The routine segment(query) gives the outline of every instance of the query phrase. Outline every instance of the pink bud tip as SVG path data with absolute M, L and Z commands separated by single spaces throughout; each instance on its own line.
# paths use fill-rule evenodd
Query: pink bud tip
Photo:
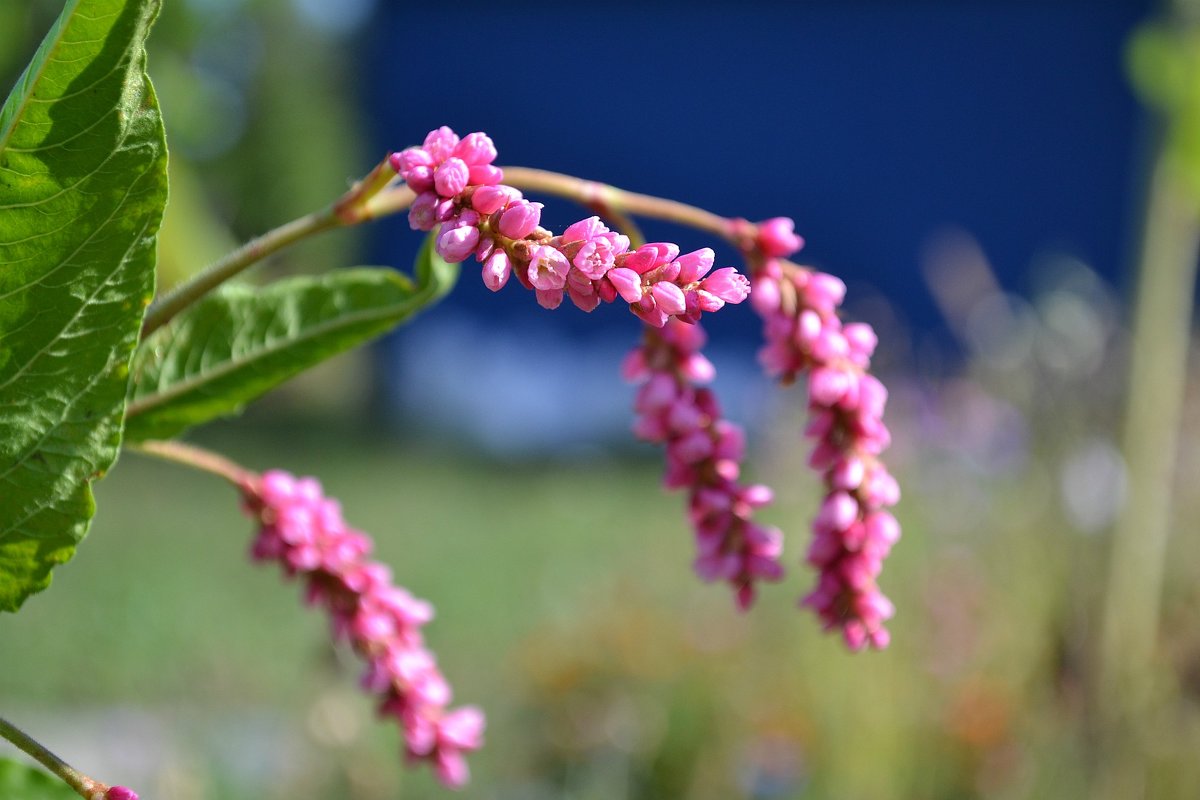
M 497 156 L 497 151 L 491 138 L 482 132 L 473 132 L 464 137 L 455 147 L 453 151 L 454 155 L 461 159 L 470 166 L 491 164 Z
M 613 268 L 605 275 L 623 299 L 629 303 L 635 303 L 641 300 L 643 293 L 640 275 L 630 268 Z
M 562 237 L 564 242 L 587 241 L 599 235 L 609 232 L 607 227 L 603 225 L 599 217 L 593 216 L 569 225 L 563 232 Z
M 469 180 L 470 171 L 468 166 L 461 158 L 451 157 L 437 167 L 434 173 L 434 183 L 436 190 L 440 196 L 448 198 L 458 196 L 466 187 Z
M 129 788 L 121 786 L 115 786 L 108 789 L 105 795 L 105 800 L 138 800 L 138 794 Z
M 437 240 L 437 251 L 447 262 L 454 263 L 462 262 L 472 254 L 479 242 L 480 232 L 476 227 L 461 226 L 457 227 L 444 228 Z
M 499 223 L 500 232 L 505 236 L 514 239 L 523 239 L 534 231 L 539 222 L 542 204 L 519 200 L 510 203 L 507 209 L 501 215 Z
M 489 215 L 503 208 L 509 203 L 521 198 L 521 193 L 517 190 L 505 185 L 487 185 L 477 188 L 472 197 L 472 206 L 479 213 Z
M 700 287 L 705 290 L 728 303 L 736 304 L 742 302 L 750 293 L 750 283 L 748 279 L 734 268 L 723 268 L 710 275 L 701 282 Z
M 758 245 L 765 255 L 772 257 L 786 257 L 798 251 L 803 245 L 803 239 L 794 233 L 794 222 L 788 217 L 778 217 L 762 221 L 758 226 Z
M 492 291 L 499 291 L 507 282 L 511 274 L 511 262 L 504 250 L 496 250 L 486 261 L 482 270 L 482 276 L 484 284 Z
M 679 256 L 676 262 L 680 265 L 680 271 L 677 278 L 680 284 L 689 284 L 697 281 L 711 270 L 715 259 L 715 252 L 710 248 L 704 248 Z
M 674 315 L 683 313 L 685 309 L 685 297 L 682 291 L 677 285 L 663 281 L 655 284 L 651 290 L 657 306 L 662 312 L 668 315 Z

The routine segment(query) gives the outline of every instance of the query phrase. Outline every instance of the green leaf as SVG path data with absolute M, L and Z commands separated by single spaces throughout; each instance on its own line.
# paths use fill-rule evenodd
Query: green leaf
M 149 336 L 135 353 L 125 435 L 132 440 L 171 437 L 192 426 L 239 411 L 244 404 L 313 365 L 388 331 L 443 294 L 455 268 L 432 256 L 423 271 L 424 282 L 417 286 L 392 269 L 363 267 L 334 272 L 320 277 L 295 277 L 258 289 L 242 285 L 225 285 Z
M 69 559 L 95 511 L 90 484 L 114 464 L 120 443 L 129 360 L 136 344 L 144 308 L 153 291 L 156 234 L 166 200 L 166 146 L 156 98 L 145 72 L 144 40 L 158 9 L 158 0 L 70 0 L 0 111 L 0 610 L 15 611 L 27 596 L 48 586 L 51 566 Z
M 66 783 L 40 770 L 6 758 L 0 758 L 0 798 L 7 800 L 78 800 L 78 795 Z

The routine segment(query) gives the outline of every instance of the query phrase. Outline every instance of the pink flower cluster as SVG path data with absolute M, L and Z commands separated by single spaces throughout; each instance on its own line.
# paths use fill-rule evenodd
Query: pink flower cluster
M 429 231 L 440 225 L 436 241 L 437 253 L 454 264 L 473 256 L 482 264 L 483 282 L 496 292 L 514 275 L 525 288 L 533 290 L 540 305 L 550 309 L 560 306 L 565 296 L 586 312 L 620 297 L 641 320 L 660 329 L 672 318 L 692 322 L 728 303 L 739 303 L 749 295 L 750 282 L 733 268 L 724 268 L 710 274 L 714 260 L 713 250 L 706 248 L 680 256 L 678 245 L 653 242 L 631 250 L 628 237 L 611 231 L 595 216 L 573 223 L 558 237 L 539 226 L 542 204 L 527 201 L 517 189 L 502 184 L 502 171 L 492 164 L 497 154 L 491 139 L 479 131 L 460 138 L 446 126 L 430 132 L 423 145 L 391 155 L 391 164 L 416 194 L 408 216 L 412 229 Z
M 885 558 L 900 535 L 899 523 L 886 509 L 899 501 L 900 487 L 877 456 L 890 444 L 890 434 L 882 419 L 888 394 L 882 383 L 867 372 L 877 339 L 870 326 L 862 323 L 842 324 L 837 312 L 845 293 L 845 285 L 835 277 L 781 260 L 803 244 L 792 232 L 792 221 L 781 218 L 758 225 L 757 249 L 765 257 L 755 274 L 752 305 L 764 317 L 766 344 L 759 356 L 768 373 L 790 383 L 800 372 L 808 371 L 810 422 L 805 433 L 817 441 L 808 463 L 822 474 L 828 491 L 813 524 L 814 536 L 807 558 L 821 572 L 816 587 L 802 602 L 816 611 L 827 629 L 840 628 L 850 649 L 885 648 L 890 640 L 884 622 L 894 614 L 894 607 L 875 584 Z
M 482 265 L 483 283 L 496 292 L 513 276 L 547 308 L 557 308 L 566 297 L 586 312 L 620 297 L 647 326 L 645 344 L 626 361 L 626 377 L 642 382 L 636 402 L 638 436 L 667 447 L 666 486 L 687 489 L 698 550 L 695 570 L 706 580 L 722 579 L 733 585 L 743 609 L 754 601 L 756 581 L 780 579 L 780 531 L 751 521 L 752 511 L 770 501 L 770 489 L 737 483 L 743 447 L 742 431 L 722 418 L 714 395 L 702 385 L 713 379 L 713 367 L 699 352 L 704 336 L 697 324 L 703 314 L 750 297 L 751 282 L 731 267 L 712 272 L 715 254 L 708 247 L 681 255 L 676 244 L 652 243 L 632 249 L 629 237 L 608 229 L 597 216 L 578 221 L 557 236 L 540 226 L 542 204 L 527 201 L 517 189 L 503 184 L 492 139 L 477 131 L 461 138 L 445 126 L 429 133 L 422 145 L 391 155 L 390 163 L 416 195 L 408 217 L 413 229 L 436 232 L 436 250 L 445 259 L 456 264 L 473 255 Z M 828 492 L 813 525 L 815 536 L 807 559 L 821 571 L 817 587 L 805 599 L 829 629 L 840 628 L 851 649 L 887 646 L 892 605 L 875 584 L 884 559 L 899 536 L 899 524 L 886 509 L 899 501 L 899 488 L 878 457 L 891 440 L 882 418 L 888 392 L 867 370 L 877 339 L 868 324 L 843 324 L 837 313 L 846 289 L 839 279 L 784 261 L 803 246 L 791 219 L 779 217 L 753 225 L 742 219 L 731 226 L 754 270 L 752 305 L 765 318 L 764 368 L 787 383 L 808 374 L 811 421 L 807 433 L 818 440 L 809 463 L 823 475 Z
M 665 485 L 672 489 L 688 489 L 689 515 L 694 528 L 697 551 L 695 570 L 704 581 L 725 580 L 734 588 L 739 608 L 748 609 L 754 601 L 757 580 L 776 581 L 784 575 L 780 560 L 783 538 L 780 530 L 754 522 L 752 512 L 772 501 L 771 489 L 762 485 L 742 485 L 738 481 L 744 449 L 744 434 L 738 426 L 723 418 L 715 396 L 705 385 L 716 375 L 712 363 L 699 352 L 706 338 L 700 326 L 672 320 L 661 329 L 647 328 L 643 345 L 629 354 L 622 368 L 626 379 L 642 382 L 634 402 L 638 416 L 633 430 L 641 439 L 665 445 L 667 462 Z
M 288 576 L 303 578 L 309 604 L 322 604 L 331 615 L 335 639 L 347 640 L 368 665 L 362 682 L 365 688 L 380 696 L 380 714 L 394 717 L 402 727 L 409 761 L 430 760 L 441 782 L 456 788 L 466 783 L 469 773 L 463 754 L 481 746 L 484 716 L 477 708 L 468 706 L 448 711 L 452 691 L 423 642 L 421 627 L 434 616 L 430 604 L 393 585 L 389 568 L 367 558 L 371 548 L 370 538 L 345 524 L 338 502 L 323 495 L 320 484 L 313 478 L 298 479 L 283 471 L 270 471 L 244 485 L 245 510 L 261 524 L 251 552 L 255 559 L 279 562 Z

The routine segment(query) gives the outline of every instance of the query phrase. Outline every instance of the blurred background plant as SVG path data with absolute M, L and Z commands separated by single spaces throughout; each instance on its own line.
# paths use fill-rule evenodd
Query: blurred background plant
M 618 358 L 637 335 L 609 317 L 547 316 L 464 282 L 453 300 L 372 353 L 344 357 L 273 396 L 250 414 L 197 435 L 250 465 L 319 475 L 406 585 L 439 607 L 429 635 L 461 699 L 486 706 L 490 733 L 467 796 L 504 798 L 1194 797 L 1200 785 L 1200 480 L 1200 367 L 1191 344 L 1200 48 L 1185 5 L 1132 32 L 1153 10 L 1146 4 L 928 4 L 892 8 L 863 3 L 767 8 L 751 24 L 730 5 L 704 11 L 618 9 L 669 52 L 712 32 L 757 75 L 710 73 L 692 88 L 643 86 L 630 75 L 672 61 L 634 50 L 627 72 L 585 74 L 618 105 L 635 109 L 657 93 L 676 120 L 723 86 L 758 81 L 684 146 L 638 126 L 530 119 L 489 77 L 449 91 L 428 76 L 487 61 L 471 43 L 460 62 L 424 56 L 423 41 L 440 31 L 517 42 L 550 24 L 552 7 L 413 9 L 397 4 L 262 0 L 168 1 L 149 48 L 172 149 L 172 195 L 161 245 L 162 282 L 172 283 L 246 237 L 326 203 L 387 149 L 408 145 L 437 123 L 492 132 L 504 161 L 557 168 L 755 218 L 793 213 L 818 265 L 849 279 L 849 312 L 880 330 L 879 371 L 893 394 L 889 412 L 905 535 L 882 580 L 900 610 L 888 652 L 851 656 L 791 605 L 809 579 L 800 566 L 747 617 L 690 575 L 688 532 L 676 499 L 660 491 L 656 456 L 623 440 L 630 392 L 615 388 Z M 129 457 L 98 487 L 100 514 L 82 554 L 18 615 L 0 618 L 0 706 L 72 761 L 170 800 L 429 796 L 429 776 L 401 772 L 395 738 L 354 690 L 355 664 L 325 646 L 319 619 L 245 558 L 250 532 L 226 487 Z M 817 495 L 800 438 L 803 388 L 776 392 L 735 362 L 751 358 L 753 321 L 727 323 L 721 387 L 744 416 L 759 414 L 754 477 L 775 486 L 793 563 L 799 562 Z M 403 264 L 417 244 L 399 221 L 317 238 L 254 277 L 371 260 Z M 0 0 L 0 74 L 12 78 L 59 7 L 51 0 Z M 830 104 L 811 94 L 826 76 L 752 61 L 751 48 L 774 53 L 778 34 L 827 62 L 842 50 Z M 472 420 L 472 397 L 535 411 L 543 426 L 508 439 Z M 569 48 L 507 65 L 553 98 L 567 97 Z M 545 332 L 538 373 L 501 344 Z M 1131 75 L 1154 115 L 1139 113 L 1122 79 L 1124 40 Z M 754 183 L 775 162 L 787 179 L 756 193 Z M 793 149 L 834 166 L 786 166 Z M 914 167 L 899 142 L 929 138 Z M 559 29 L 586 30 L 597 21 L 580 11 Z M 555 408 L 577 408 L 586 394 L 588 426 Z M 543 147 L 560 137 L 582 163 Z M 412 81 L 396 83 L 396 63 L 412 66 Z M 616 136 L 608 149 L 585 137 Z

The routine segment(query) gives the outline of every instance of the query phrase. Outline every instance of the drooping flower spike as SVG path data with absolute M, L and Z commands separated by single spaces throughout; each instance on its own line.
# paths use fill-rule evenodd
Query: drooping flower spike
M 277 469 L 246 480 L 242 487 L 245 511 L 260 524 L 251 552 L 256 560 L 278 562 L 287 576 L 302 580 L 308 604 L 323 606 L 330 615 L 334 639 L 347 642 L 367 664 L 362 686 L 379 697 L 379 714 L 395 718 L 401 728 L 409 761 L 430 761 L 443 784 L 456 788 L 466 784 L 469 774 L 464 754 L 481 746 L 484 718 L 480 710 L 471 706 L 448 710 L 452 691 L 437 666 L 435 658 L 424 645 L 421 628 L 433 618 L 433 606 L 392 584 L 390 568 L 368 558 L 372 545 L 369 536 L 346 525 L 337 501 L 326 497 L 314 478 L 299 478 Z
M 758 226 L 757 252 L 749 255 L 756 262 L 751 304 L 764 320 L 765 343 L 759 358 L 767 373 L 787 384 L 807 372 L 810 421 L 805 433 L 816 441 L 808 463 L 823 476 L 827 494 L 812 525 L 814 536 L 806 558 L 820 572 L 816 587 L 802 602 L 817 613 L 827 629 L 839 629 L 850 649 L 885 648 L 891 639 L 884 622 L 894 614 L 894 607 L 875 583 L 887 555 L 900 536 L 900 525 L 886 509 L 899 501 L 899 486 L 878 457 L 890 444 L 890 433 L 882 420 L 888 392 L 881 382 L 867 371 L 878 339 L 870 326 L 862 323 L 843 324 L 837 313 L 847 288 L 838 278 L 782 260 L 803 244 L 792 232 L 791 220 L 771 220 Z
M 669 489 L 685 489 L 688 494 L 689 517 L 694 528 L 697 553 L 694 570 L 705 581 L 723 580 L 731 585 L 740 609 L 748 609 L 755 600 L 757 581 L 778 581 L 784 575 L 780 559 L 784 537 L 778 529 L 754 521 L 753 512 L 771 502 L 772 492 L 767 486 L 738 483 L 745 439 L 742 429 L 723 418 L 715 396 L 706 386 L 716 374 L 711 362 L 699 352 L 706 339 L 700 326 L 671 320 L 661 330 L 647 326 L 642 346 L 629 354 L 622 368 L 626 379 L 641 383 L 634 405 L 638 415 L 634 430 L 641 439 L 665 445 L 667 460 L 665 484 Z
M 751 510 L 769 501 L 769 489 L 735 484 L 742 447 L 740 430 L 722 419 L 713 394 L 699 385 L 711 380 L 711 366 L 698 352 L 700 332 L 688 333 L 688 323 L 750 296 L 751 283 L 733 267 L 712 272 L 714 252 L 706 248 L 682 255 L 673 243 L 650 243 L 630 251 L 629 238 L 608 229 L 597 216 L 581 220 L 558 235 L 539 227 L 542 204 L 526 201 L 518 189 L 503 184 L 493 143 L 484 133 L 461 138 L 445 127 L 431 132 L 422 146 L 391 155 L 391 164 L 417 195 L 408 212 L 412 228 L 427 231 L 437 229 L 436 249 L 447 261 L 460 262 L 473 255 L 482 265 L 483 283 L 496 292 L 514 276 L 544 307 L 555 308 L 567 297 L 586 312 L 620 297 L 648 327 L 645 345 L 627 361 L 627 377 L 644 382 L 637 399 L 637 435 L 667 446 L 667 486 L 687 489 L 699 553 L 696 568 L 703 578 L 729 580 L 743 608 L 753 601 L 756 581 L 779 579 L 781 535 L 750 521 Z M 843 324 L 837 313 L 846 288 L 837 278 L 785 261 L 804 245 L 790 218 L 778 217 L 753 225 L 741 219 L 730 226 L 754 275 L 752 305 L 764 319 L 766 344 L 759 357 L 768 373 L 786 383 L 808 375 L 811 422 L 807 432 L 818 441 L 809 462 L 822 476 L 828 492 L 816 518 L 808 559 L 821 573 L 816 587 L 802 602 L 816 611 L 828 629 L 839 629 L 852 649 L 887 646 L 889 636 L 884 624 L 894 609 L 875 583 L 884 559 L 899 536 L 899 525 L 886 508 L 898 502 L 899 488 L 878 457 L 891 438 L 882 420 L 887 391 L 867 370 L 877 340 L 869 325 Z
M 437 227 L 436 251 L 453 264 L 474 256 L 482 265 L 483 282 L 496 292 L 513 276 L 526 288 L 533 291 L 540 305 L 553 310 L 567 298 L 584 311 L 592 311 L 602 302 L 614 302 L 619 296 L 645 323 L 661 329 L 671 317 L 692 323 L 729 303 L 739 303 L 749 295 L 750 281 L 731 267 L 712 272 L 714 252 L 706 248 L 682 255 L 677 244 L 653 242 L 631 250 L 628 237 L 610 230 L 595 216 L 576 222 L 557 236 L 539 226 L 542 204 L 526 201 L 519 190 L 502 184 L 503 172 L 493 165 L 497 149 L 483 132 L 460 138 L 446 126 L 431 132 L 421 147 L 412 147 L 391 156 L 391 164 L 417 196 L 409 209 L 409 223 L 415 230 L 430 231 Z

